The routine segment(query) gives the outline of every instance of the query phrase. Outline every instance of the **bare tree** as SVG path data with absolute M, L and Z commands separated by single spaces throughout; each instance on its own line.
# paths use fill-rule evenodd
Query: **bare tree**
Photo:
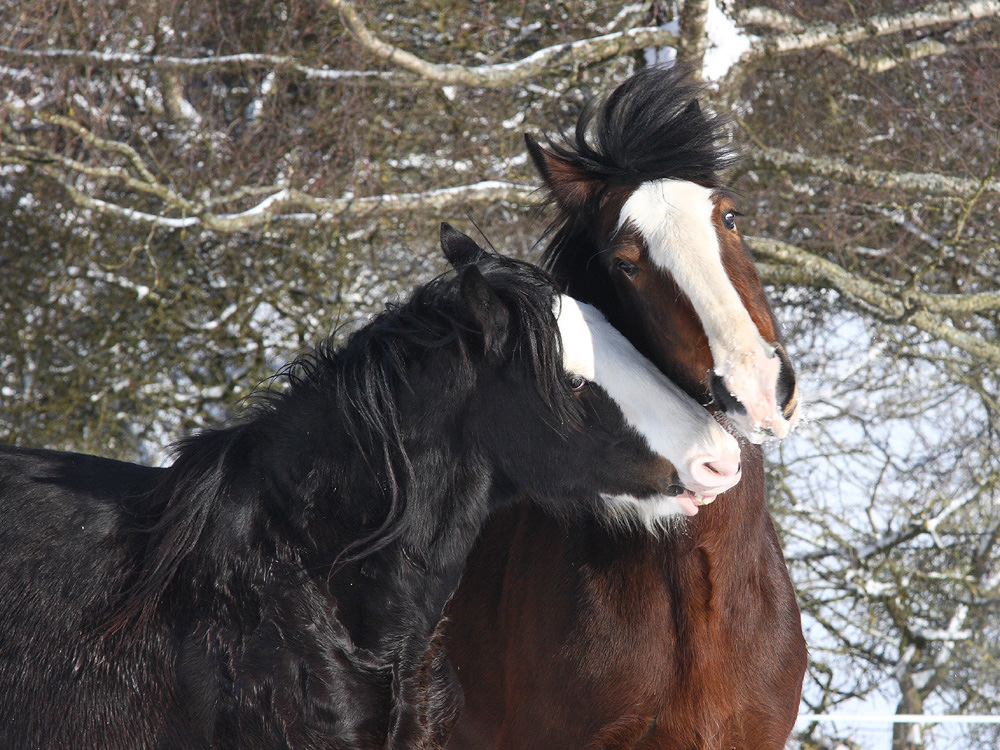
M 571 122 L 582 103 L 645 63 L 680 53 L 704 73 L 715 108 L 733 113 L 734 141 L 747 156 L 730 180 L 744 198 L 744 220 L 763 277 L 771 286 L 812 406 L 796 437 L 771 450 L 772 507 L 783 532 L 813 650 L 805 705 L 819 713 L 841 706 L 889 705 L 900 713 L 998 711 L 998 543 L 1000 303 L 1000 1 L 926 3 L 750 4 L 709 0 L 607 4 L 586 0 L 506 3 L 256 0 L 221 6 L 43 1 L 0 5 L 0 224 L 0 432 L 8 439 L 162 461 L 166 439 L 214 419 L 294 350 L 380 306 L 386 298 L 443 268 L 433 243 L 437 221 L 471 218 L 504 250 L 531 255 L 544 226 L 521 134 L 552 133 Z M 954 735 L 899 725 L 894 749 L 987 741 L 974 726 Z M 839 733 L 819 724 L 802 728 L 801 745 L 815 748 Z

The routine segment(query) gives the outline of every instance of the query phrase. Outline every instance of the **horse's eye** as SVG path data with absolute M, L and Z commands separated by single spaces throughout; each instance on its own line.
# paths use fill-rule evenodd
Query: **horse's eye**
M 569 375 L 568 383 L 572 391 L 577 392 L 583 391 L 588 385 L 587 379 L 580 375 L 576 374 Z
M 614 262 L 614 267 L 622 272 L 630 279 L 634 279 L 639 271 L 639 266 L 631 261 L 624 258 L 617 258 Z
M 725 227 L 730 230 L 735 230 L 736 226 L 736 219 L 737 213 L 734 211 L 729 211 L 724 214 L 723 220 Z

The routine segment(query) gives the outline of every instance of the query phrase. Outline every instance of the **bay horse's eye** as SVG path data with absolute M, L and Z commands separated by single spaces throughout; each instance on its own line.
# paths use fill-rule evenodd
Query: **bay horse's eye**
M 723 220 L 725 227 L 730 230 L 735 230 L 736 226 L 736 217 L 738 214 L 734 211 L 730 210 L 725 213 Z
M 588 385 L 587 379 L 580 375 L 576 374 L 570 374 L 568 381 L 570 387 L 573 392 L 582 392 Z
M 634 279 L 639 271 L 639 266 L 631 261 L 624 258 L 617 258 L 614 262 L 614 267 L 622 272 L 630 279 Z

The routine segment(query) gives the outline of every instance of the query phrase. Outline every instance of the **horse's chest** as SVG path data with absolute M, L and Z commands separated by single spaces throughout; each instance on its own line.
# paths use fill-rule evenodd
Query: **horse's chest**
M 595 695 L 610 717 L 633 717 L 627 733 L 641 743 L 661 734 L 660 719 L 670 715 L 671 723 L 714 722 L 705 715 L 709 705 L 724 715 L 739 681 L 735 631 L 739 625 L 730 621 L 729 610 L 718 598 L 721 592 L 713 585 L 712 563 L 701 549 L 688 549 L 652 560 L 642 555 L 620 560 L 616 565 L 601 571 L 589 570 L 581 577 L 581 599 L 573 629 L 562 651 L 564 656 L 573 655 L 579 674 L 587 678 L 592 700 Z M 674 733 L 686 734 L 683 726 L 674 726 Z

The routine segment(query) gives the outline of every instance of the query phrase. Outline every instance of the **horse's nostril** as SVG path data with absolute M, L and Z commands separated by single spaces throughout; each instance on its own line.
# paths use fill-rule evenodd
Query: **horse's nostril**
M 741 473 L 741 462 L 738 460 L 730 460 L 720 457 L 713 461 L 706 461 L 701 464 L 708 472 L 718 477 L 729 477 Z
M 742 402 L 731 393 L 725 384 L 723 378 L 712 372 L 709 378 L 709 389 L 714 402 L 717 406 L 724 414 L 733 415 L 739 415 L 746 414 L 746 409 Z

